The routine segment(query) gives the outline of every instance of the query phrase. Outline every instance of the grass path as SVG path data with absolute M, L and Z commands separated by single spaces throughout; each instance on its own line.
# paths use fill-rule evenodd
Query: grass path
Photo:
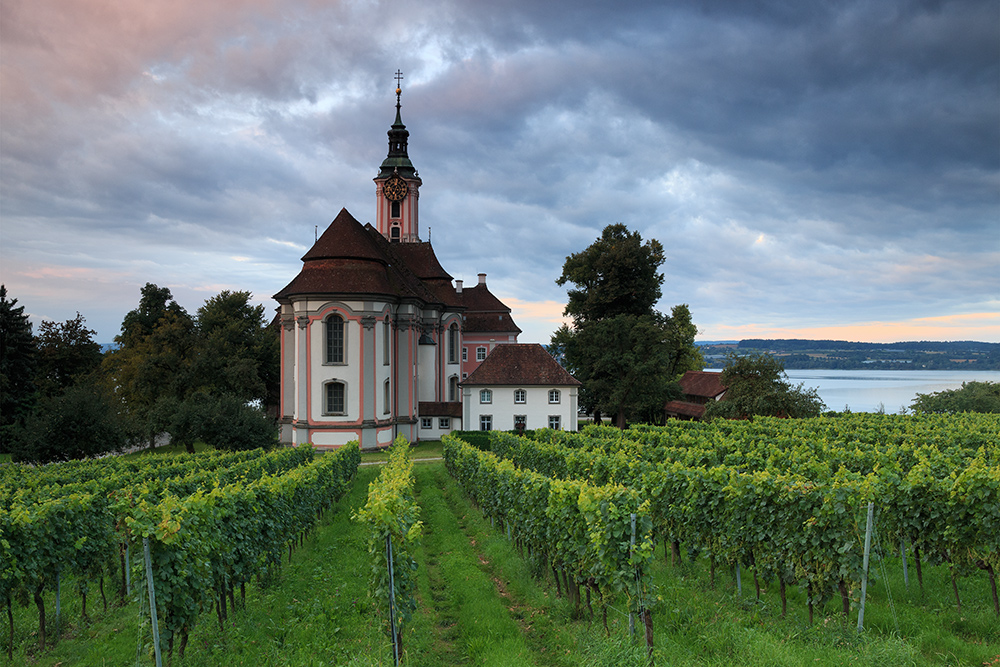
M 425 528 L 420 557 L 426 574 L 421 579 L 421 610 L 433 620 L 434 652 L 412 661 L 413 665 L 471 664 L 484 665 L 543 665 L 530 646 L 502 596 L 498 595 L 489 562 L 477 551 L 474 530 L 469 527 L 467 502 L 455 494 L 455 486 L 447 484 L 447 474 L 442 464 L 417 467 L 417 498 Z

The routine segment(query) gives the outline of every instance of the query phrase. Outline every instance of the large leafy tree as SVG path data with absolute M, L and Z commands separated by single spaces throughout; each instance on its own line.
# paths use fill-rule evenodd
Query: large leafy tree
M 152 444 L 157 434 L 166 433 L 193 452 L 193 441 L 207 437 L 222 397 L 231 397 L 233 401 L 260 406 L 269 404 L 279 381 L 279 339 L 267 326 L 264 307 L 250 304 L 251 293 L 224 291 L 206 301 L 193 318 L 174 301 L 169 289 L 147 284 L 142 290 L 139 306 L 124 318 L 121 335 L 115 339 L 121 347 L 107 357 L 106 366 L 115 388 L 142 435 Z
M 581 402 L 594 412 L 615 415 L 617 426 L 624 427 L 628 419 L 656 420 L 661 417 L 664 403 L 676 393 L 676 381 L 685 370 L 702 368 L 702 358 L 694 345 L 695 329 L 687 305 L 675 306 L 669 317 L 654 309 L 661 295 L 664 276 L 658 271 L 664 260 L 662 245 L 654 239 L 644 242 L 638 233 L 629 231 L 622 223 L 605 227 L 600 238 L 588 248 L 567 258 L 557 285 L 573 284 L 564 314 L 572 317 L 572 325 L 561 326 L 552 337 L 552 350 L 582 384 Z
M 105 376 L 111 389 L 119 399 L 132 431 L 153 446 L 157 435 L 165 431 L 170 415 L 165 407 L 183 399 L 190 384 L 190 365 L 195 342 L 195 324 L 191 317 L 173 298 L 169 289 L 147 283 L 142 289 L 138 307 L 126 315 L 122 324 L 121 333 L 115 340 L 119 347 L 104 358 Z
M 279 380 L 279 338 L 268 328 L 264 306 L 250 304 L 251 293 L 246 291 L 224 291 L 209 299 L 197 312 L 196 327 L 198 341 L 192 371 L 193 390 L 200 390 L 215 395 L 229 394 L 244 400 L 266 404 Z
M 12 442 L 13 460 L 43 463 L 87 457 L 122 450 L 128 441 L 116 404 L 110 398 L 102 386 L 96 383 L 79 383 L 54 396 L 43 398 L 23 427 L 17 429 L 17 435 Z
M 914 411 L 920 413 L 958 413 L 963 412 L 1000 413 L 1000 383 L 985 381 L 963 382 L 961 389 L 945 390 L 928 394 L 917 394 L 911 406 Z
M 567 257 L 560 278 L 555 281 L 560 286 L 570 283 L 576 286 L 568 290 L 568 302 L 563 314 L 572 317 L 576 326 L 621 315 L 651 315 L 662 293 L 661 288 L 665 276 L 658 271 L 664 261 L 663 246 L 655 239 L 643 242 L 640 234 L 629 231 L 625 225 L 618 223 L 607 226 L 599 239 L 586 249 Z
M 806 389 L 803 382 L 794 387 L 788 380 L 781 360 L 765 353 L 740 356 L 734 352 L 729 354 L 721 378 L 723 385 L 727 387 L 723 400 L 710 403 L 706 411 L 706 418 L 718 417 L 736 419 L 750 419 L 755 415 L 797 418 L 819 416 L 825 407 L 814 388 Z
M 8 299 L 5 285 L 0 285 L 0 452 L 8 452 L 13 427 L 29 414 L 34 406 L 37 398 L 34 382 L 37 359 L 37 352 L 30 319 L 24 312 L 24 306 L 17 306 L 17 299 Z
M 36 339 L 38 354 L 38 365 L 36 377 L 36 383 L 42 396 L 51 397 L 60 394 L 81 379 L 90 376 L 100 368 L 102 359 L 101 345 L 93 340 L 96 331 L 87 328 L 85 319 L 78 311 L 76 317 L 61 323 L 44 320 L 40 326 Z

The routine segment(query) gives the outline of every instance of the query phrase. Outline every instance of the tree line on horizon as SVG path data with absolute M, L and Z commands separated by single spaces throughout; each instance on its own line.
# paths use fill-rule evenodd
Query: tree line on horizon
M 873 343 L 831 340 L 787 339 L 746 339 L 729 343 L 699 343 L 706 360 L 717 359 L 735 349 L 739 354 L 766 353 L 781 358 L 786 369 L 870 370 L 876 368 L 883 370 L 1000 370 L 1000 343 L 972 341 L 906 341 L 894 343 Z

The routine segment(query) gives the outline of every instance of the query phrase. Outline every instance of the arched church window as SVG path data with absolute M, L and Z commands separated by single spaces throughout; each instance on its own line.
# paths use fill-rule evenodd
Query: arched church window
M 386 315 L 383 324 L 383 365 L 390 365 L 391 327 L 389 315 Z
M 344 320 L 339 314 L 332 314 L 325 321 L 326 359 L 326 363 L 344 363 Z
M 346 410 L 346 398 L 345 385 L 341 382 L 334 381 L 325 384 L 325 414 L 345 414 Z
M 448 332 L 448 363 L 458 363 L 459 331 L 458 325 L 454 323 L 450 325 Z

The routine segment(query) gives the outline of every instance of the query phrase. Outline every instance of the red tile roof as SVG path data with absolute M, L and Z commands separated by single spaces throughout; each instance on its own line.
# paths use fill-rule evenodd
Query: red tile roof
M 273 297 L 280 301 L 303 295 L 367 295 L 417 299 L 425 303 L 443 306 L 452 311 L 466 311 L 465 330 L 478 333 L 494 332 L 506 334 L 522 332 L 510 317 L 510 309 L 498 299 L 482 283 L 457 293 L 452 284 L 452 278 L 439 263 L 430 242 L 391 243 L 370 224 L 362 226 L 346 209 L 342 210 L 302 258 L 303 266 L 297 277 Z
M 409 242 L 391 244 L 392 249 L 399 255 L 414 274 L 422 280 L 442 279 L 450 282 L 452 278 L 440 264 L 429 242 Z
M 684 393 L 689 396 L 694 396 L 706 398 L 715 398 L 726 392 L 726 386 L 723 385 L 721 379 L 721 373 L 717 372 L 693 371 L 687 371 L 680 381 L 680 385 Z
M 344 207 L 316 242 L 301 259 L 305 262 L 323 259 L 362 259 L 385 263 L 384 255 L 364 228 Z
M 476 333 L 486 333 L 491 332 L 520 334 L 521 330 L 512 319 L 509 308 L 493 294 L 489 290 L 485 283 L 480 283 L 468 288 L 464 288 L 459 297 L 460 303 L 468 309 L 463 327 L 465 331 Z
M 461 303 L 471 310 L 489 312 L 505 312 L 509 313 L 510 309 L 496 297 L 492 294 L 484 283 L 480 283 L 470 287 L 465 287 L 460 295 Z
M 513 321 L 509 313 L 490 313 L 468 312 L 463 325 L 463 330 L 472 333 L 489 333 L 493 332 L 502 333 L 521 333 L 521 330 Z
M 345 208 L 304 256 L 302 269 L 296 278 L 273 297 L 280 301 L 295 295 L 317 294 L 374 295 L 402 298 L 416 298 L 428 303 L 440 303 L 439 298 L 412 272 L 403 258 L 393 250 L 392 245 L 370 225 L 362 226 Z M 428 248 L 409 254 L 423 258 L 419 265 L 430 274 L 444 273 L 433 257 L 433 251 Z M 432 269 L 436 263 L 439 271 Z
M 528 344 L 502 344 L 495 347 L 481 364 L 461 383 L 464 385 L 507 386 L 576 386 L 581 384 L 552 357 L 539 343 Z

